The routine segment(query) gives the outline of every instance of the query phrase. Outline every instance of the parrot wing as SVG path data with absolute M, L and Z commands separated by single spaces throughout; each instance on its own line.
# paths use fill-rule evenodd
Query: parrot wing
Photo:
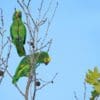
M 12 83 L 14 83 L 14 84 L 18 81 L 20 77 L 25 76 L 26 76 L 27 73 L 30 67 L 29 68 L 28 58 L 27 60 L 28 57 L 27 56 L 23 58 L 20 63 L 16 70 L 15 75 L 13 77 Z
M 12 41 L 16 47 L 17 51 L 20 57 L 21 56 L 22 56 L 26 54 L 25 51 L 24 46 L 26 38 L 26 30 L 25 26 L 21 20 L 20 21 L 18 20 L 14 20 L 10 28 L 10 30 Z
M 19 32 L 22 43 L 25 44 L 26 36 L 26 28 L 23 22 L 21 20 L 19 23 Z

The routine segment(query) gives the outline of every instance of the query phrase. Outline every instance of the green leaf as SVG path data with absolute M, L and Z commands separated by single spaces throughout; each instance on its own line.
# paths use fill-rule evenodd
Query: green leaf
M 91 95 L 90 100 L 96 100 L 94 99 L 100 95 L 98 94 L 95 90 L 91 92 Z
M 92 85 L 97 84 L 98 84 L 99 81 L 98 81 L 100 77 L 100 74 L 97 67 L 95 67 L 93 71 L 89 69 L 88 72 L 87 74 L 86 72 L 86 76 L 85 81 L 90 84 Z
M 100 82 L 97 83 L 99 84 L 94 85 L 94 90 L 95 88 L 96 92 L 100 94 Z
M 91 92 L 91 95 L 90 100 L 95 100 L 97 96 L 98 97 L 100 94 L 100 73 L 97 67 L 95 67 L 93 71 L 89 69 L 87 73 L 86 74 L 85 81 L 91 85 L 92 85 L 94 90 Z

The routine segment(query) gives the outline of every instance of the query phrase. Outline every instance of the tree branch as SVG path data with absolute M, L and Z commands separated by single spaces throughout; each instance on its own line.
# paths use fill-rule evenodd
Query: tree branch
M 39 17 L 35 19 L 37 19 L 38 20 L 33 19 L 35 18 L 33 17 L 31 12 L 30 9 L 29 10 L 31 0 L 28 0 L 28 3 L 27 3 L 23 0 L 17 0 L 17 1 L 19 5 L 23 11 L 26 17 L 26 19 L 25 23 L 28 29 L 30 37 L 30 39 L 28 43 L 29 43 L 30 53 L 30 55 L 38 51 L 42 51 L 44 48 L 48 47 L 48 50 L 46 51 L 49 51 L 52 43 L 52 39 L 51 39 L 45 43 L 45 41 L 47 38 L 48 33 L 49 29 L 50 26 L 55 14 L 57 6 L 58 6 L 58 2 L 57 4 L 52 15 L 50 19 L 50 21 L 48 21 L 48 25 L 47 26 L 45 31 L 44 29 L 44 36 L 43 38 L 39 38 L 40 27 L 46 23 L 47 21 L 47 14 L 49 11 L 51 7 L 53 0 L 50 0 L 50 2 L 47 9 L 43 15 L 42 14 L 42 9 L 44 4 L 44 0 L 41 0 L 40 7 L 38 9 L 39 13 Z M 34 84 L 34 88 L 32 98 L 32 100 L 35 100 L 37 90 L 36 83 L 37 78 L 36 77 L 36 73 L 32 71 L 33 65 L 36 63 L 31 62 L 30 64 L 31 68 L 31 71 L 29 75 L 26 87 L 25 94 L 25 100 L 28 100 L 30 87 L 33 82 Z M 45 87 L 47 84 L 52 83 L 53 83 L 53 81 L 55 78 L 57 74 L 56 74 L 51 81 L 46 82 L 48 83 L 43 84 L 43 86 L 41 88 Z M 34 81 L 32 80 L 33 78 L 34 76 Z M 42 18 L 41 20 L 41 16 L 43 16 Z M 32 61 L 32 59 L 30 60 Z

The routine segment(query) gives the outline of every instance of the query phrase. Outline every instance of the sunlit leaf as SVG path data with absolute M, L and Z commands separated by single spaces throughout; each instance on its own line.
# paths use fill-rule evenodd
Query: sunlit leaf
M 98 81 L 100 78 L 100 72 L 99 72 L 97 67 L 95 67 L 93 71 L 89 69 L 88 72 L 87 74 L 86 72 L 86 76 L 85 81 L 90 84 L 93 85 L 98 83 L 100 81 Z

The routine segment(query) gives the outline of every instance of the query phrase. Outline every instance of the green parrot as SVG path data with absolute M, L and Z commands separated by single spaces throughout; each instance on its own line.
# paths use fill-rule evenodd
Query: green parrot
M 15 84 L 16 84 L 16 83 L 19 79 L 21 77 L 25 77 L 23 76 L 28 77 L 29 75 L 32 68 L 32 70 L 33 74 L 35 70 L 38 66 L 39 65 L 43 63 L 46 65 L 51 61 L 51 59 L 48 53 L 49 52 L 40 51 L 42 52 L 37 52 L 31 55 L 28 55 L 23 58 L 19 64 L 19 65 L 16 70 L 15 75 L 13 77 L 12 83 Z
M 25 51 L 24 46 L 26 38 L 26 28 L 22 20 L 22 15 L 21 11 L 15 10 L 15 11 L 13 15 L 13 20 L 12 24 L 10 28 L 10 32 L 13 44 L 14 44 L 17 50 L 18 55 L 20 56 L 24 56 L 26 54 Z

